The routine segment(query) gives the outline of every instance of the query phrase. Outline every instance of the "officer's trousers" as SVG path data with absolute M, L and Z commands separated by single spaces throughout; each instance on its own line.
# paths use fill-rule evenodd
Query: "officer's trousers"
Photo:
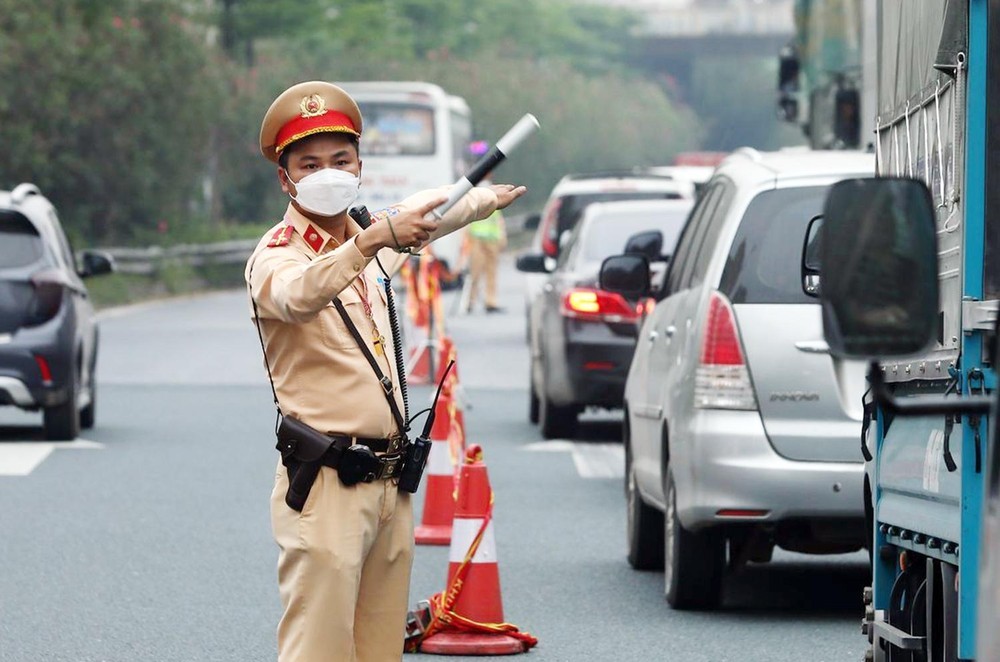
M 468 303 L 470 311 L 477 297 L 479 288 L 485 280 L 485 306 L 490 307 L 497 307 L 497 273 L 499 264 L 500 244 L 495 241 L 488 241 L 472 238 L 469 243 L 470 251 L 469 259 L 470 283 L 470 293 Z
M 278 662 L 398 662 L 402 656 L 413 546 L 413 521 L 410 494 L 398 491 L 393 481 L 376 481 L 345 488 L 334 470 L 323 466 L 301 513 L 292 510 L 283 502 L 288 483 L 285 468 L 279 463 L 271 503 L 272 528 L 280 550 L 278 565 L 279 590 L 284 612 L 278 627 Z

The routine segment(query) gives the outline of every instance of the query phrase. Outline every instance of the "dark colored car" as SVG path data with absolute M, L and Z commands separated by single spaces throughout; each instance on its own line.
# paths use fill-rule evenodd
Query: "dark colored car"
M 565 242 L 556 266 L 530 305 L 529 330 L 531 372 L 529 416 L 532 422 L 539 423 L 544 438 L 570 437 L 575 429 L 577 415 L 587 407 L 618 408 L 622 406 L 624 386 L 636 341 L 637 307 L 618 294 L 598 289 L 597 278 L 603 259 L 625 250 L 632 237 L 657 235 L 654 261 L 663 270 L 694 202 L 689 199 L 679 200 L 639 200 L 590 204 Z M 523 271 L 544 272 L 546 256 L 541 253 L 519 257 L 518 268 Z
M 100 252 L 84 251 L 79 266 L 52 205 L 33 184 L 21 184 L 10 192 L 0 191 L 0 405 L 12 405 L 30 411 L 42 410 L 45 438 L 52 440 L 72 440 L 82 428 L 91 428 L 95 423 L 96 392 L 94 379 L 98 342 L 94 311 L 82 278 L 112 272 L 111 259 Z

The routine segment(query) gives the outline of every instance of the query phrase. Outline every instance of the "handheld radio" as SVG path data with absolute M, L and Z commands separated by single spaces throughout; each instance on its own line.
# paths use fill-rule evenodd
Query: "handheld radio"
M 419 487 L 420 482 L 432 445 L 430 438 L 436 415 L 436 409 L 443 385 L 454 364 L 454 359 L 447 366 L 440 381 L 423 429 L 421 433 L 409 446 L 407 450 L 407 456 L 399 479 L 398 488 L 409 493 L 415 493 Z

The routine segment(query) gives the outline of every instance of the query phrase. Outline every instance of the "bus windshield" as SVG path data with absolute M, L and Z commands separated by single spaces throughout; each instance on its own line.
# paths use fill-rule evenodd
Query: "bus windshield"
M 360 143 L 360 151 L 362 158 L 366 156 L 432 156 L 435 152 L 434 111 L 431 107 L 415 104 L 391 103 L 381 102 L 375 103 L 369 102 L 359 104 L 364 121 L 363 138 Z

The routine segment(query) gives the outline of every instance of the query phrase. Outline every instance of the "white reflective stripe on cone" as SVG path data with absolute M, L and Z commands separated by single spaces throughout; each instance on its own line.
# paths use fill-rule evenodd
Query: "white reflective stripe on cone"
M 461 563 L 464 559 L 482 525 L 483 519 L 470 519 L 454 518 L 452 525 L 452 538 L 449 557 L 449 563 Z M 497 563 L 497 558 L 493 522 L 491 521 L 487 526 L 479 546 L 473 558 L 471 563 Z
M 450 448 L 447 441 L 442 441 L 432 440 L 431 448 L 428 459 L 427 471 L 429 475 L 450 477 L 454 475 L 454 468 L 452 462 Z

